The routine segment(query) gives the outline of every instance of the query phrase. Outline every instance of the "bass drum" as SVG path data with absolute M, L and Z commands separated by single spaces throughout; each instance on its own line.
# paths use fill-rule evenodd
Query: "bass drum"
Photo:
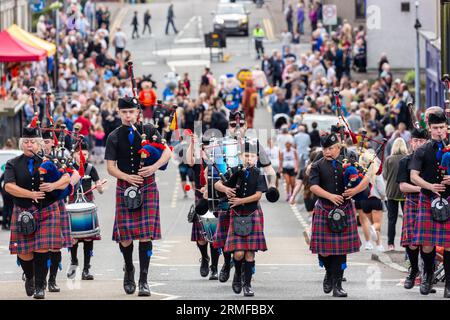
M 202 228 L 202 232 L 204 237 L 208 242 L 212 243 L 214 240 L 218 223 L 218 218 L 214 216 L 213 212 L 209 211 L 205 214 L 206 215 L 200 216 L 200 221 Z

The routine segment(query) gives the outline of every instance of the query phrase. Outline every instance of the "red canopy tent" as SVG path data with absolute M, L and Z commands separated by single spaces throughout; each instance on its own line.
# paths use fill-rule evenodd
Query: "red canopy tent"
M 2 31 L 0 34 L 0 62 L 18 62 L 39 61 L 47 56 L 47 52 L 44 50 L 35 48 L 28 45 L 13 37 L 6 31 Z

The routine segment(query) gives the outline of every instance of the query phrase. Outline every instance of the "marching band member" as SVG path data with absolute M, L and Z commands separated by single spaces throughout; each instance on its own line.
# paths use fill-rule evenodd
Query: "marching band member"
M 58 249 L 51 249 L 49 253 L 51 262 L 49 268 L 48 291 L 51 292 L 60 292 L 60 289 L 56 283 L 56 280 L 58 269 L 62 270 L 61 260 L 62 262 L 61 251 Z M 61 226 L 63 237 L 63 241 L 62 248 L 70 248 L 72 245 L 72 241 L 70 225 L 70 218 L 66 209 L 64 199 L 60 199 L 58 202 L 61 220 Z M 43 143 L 43 147 L 44 153 L 46 157 L 52 157 L 51 153 L 55 147 L 55 142 L 54 138 L 55 132 L 48 130 L 42 132 Z M 68 173 L 65 174 L 69 175 Z
M 94 280 L 94 276 L 89 271 L 91 266 L 90 261 L 93 254 L 93 240 L 101 240 L 101 235 L 94 237 L 73 240 L 73 244 L 70 250 L 71 254 L 71 264 L 66 277 L 74 279 L 78 265 L 77 251 L 79 242 L 83 242 L 84 261 L 83 262 L 82 280 Z M 75 185 L 73 194 L 69 198 L 69 203 L 74 203 L 80 187 L 83 192 L 88 192 L 83 196 L 90 202 L 94 202 L 94 195 L 92 189 L 91 191 L 93 181 L 96 185 L 96 189 L 101 195 L 103 192 L 103 186 L 100 180 L 100 178 L 96 169 L 91 163 L 85 162 L 84 167 L 85 177 L 76 185 Z M 74 157 L 75 161 L 74 168 L 79 171 L 81 163 L 80 154 L 80 148 L 86 162 L 89 157 L 88 145 L 82 140 L 75 149 Z
M 414 234 L 410 245 L 417 246 L 421 246 L 421 256 L 424 262 L 424 273 L 421 284 L 420 289 L 421 294 L 428 295 L 432 288 L 434 267 L 433 269 L 435 254 L 436 256 L 435 246 L 444 247 L 444 265 L 446 280 L 444 295 L 445 298 L 450 298 L 450 220 L 448 220 L 448 204 L 441 200 L 447 200 L 450 195 L 450 176 L 445 172 L 441 166 L 444 146 L 444 140 L 446 136 L 446 126 L 447 118 L 443 112 L 438 112 L 429 114 L 428 119 L 428 126 L 431 139 L 427 143 L 416 149 L 409 165 L 411 172 L 410 176 L 412 183 L 421 188 L 417 215 L 414 230 Z
M 237 294 L 240 294 L 243 288 L 244 296 L 255 296 L 251 286 L 251 281 L 255 263 L 254 259 L 256 251 L 266 251 L 267 249 L 263 228 L 264 224 L 263 213 L 258 203 L 263 193 L 267 191 L 267 186 L 266 181 L 260 169 L 256 167 L 258 159 L 258 152 L 257 141 L 247 141 L 244 144 L 243 154 L 241 155 L 244 165 L 244 169 L 234 168 L 225 174 L 226 182 L 219 181 L 214 184 L 217 190 L 226 194 L 229 200 L 230 206 L 230 220 L 228 234 L 224 249 L 225 252 L 232 252 L 235 270 L 232 286 L 233 291 Z M 242 284 L 242 269 L 244 269 L 244 284 Z
M 50 193 L 56 189 L 63 190 L 70 184 L 70 178 L 65 174 L 59 180 L 53 183 L 40 183 L 40 176 L 38 168 L 42 162 L 41 158 L 36 156 L 42 142 L 38 130 L 30 128 L 24 128 L 20 145 L 23 150 L 23 154 L 7 162 L 5 170 L 5 190 L 14 197 L 14 210 L 11 225 L 10 248 L 11 254 L 17 254 L 19 262 L 25 274 L 25 288 L 28 296 L 34 295 L 34 299 L 45 299 L 45 284 L 48 270 L 49 250 L 59 250 L 63 245 L 63 240 L 60 211 L 57 198 Z
M 113 240 L 118 242 L 125 261 L 123 288 L 127 294 L 133 294 L 136 289 L 134 277 L 135 269 L 133 265 L 133 240 L 139 240 L 139 259 L 140 265 L 139 296 L 150 296 L 150 290 L 147 281 L 148 269 L 152 252 L 152 240 L 161 239 L 159 204 L 159 194 L 155 179 L 155 172 L 169 161 L 171 154 L 170 149 L 166 146 L 160 158 L 153 165 L 140 167 L 141 132 L 145 131 L 147 137 L 154 137 L 161 142 L 161 137 L 157 130 L 150 124 L 142 126 L 138 125 L 135 131 L 135 126 L 138 116 L 140 107 L 136 98 L 120 98 L 118 104 L 122 125 L 111 133 L 107 139 L 105 155 L 108 173 L 112 176 L 117 178 L 115 221 L 113 231 Z
M 367 176 L 355 187 L 346 189 L 344 185 L 343 173 L 344 171 L 338 160 L 341 153 L 341 145 L 336 134 L 332 133 L 321 138 L 321 145 L 323 149 L 323 158 L 313 163 L 310 172 L 310 190 L 319 198 L 315 206 L 312 223 L 310 247 L 313 254 L 318 254 L 320 265 L 325 266 L 326 272 L 323 284 L 323 289 L 325 293 L 333 292 L 333 297 L 348 297 L 342 286 L 343 273 L 346 266 L 346 255 L 351 253 L 358 252 L 361 244 L 358 233 L 354 209 L 350 200 L 353 196 L 361 192 L 368 186 L 369 180 Z
M 191 241 L 196 242 L 201 255 L 200 276 L 206 277 L 210 274 L 209 280 L 218 280 L 218 261 L 220 256 L 219 249 L 210 242 L 210 247 L 211 259 L 208 255 L 208 243 L 205 238 L 202 231 L 202 226 L 198 216 L 196 214 L 192 223 Z M 200 157 L 195 157 L 193 146 L 197 144 L 197 138 L 193 133 L 191 136 L 191 143 L 187 150 L 186 162 L 192 169 L 194 173 L 195 197 L 195 203 L 197 204 L 206 194 L 206 171 L 203 169 L 206 168 L 206 164 L 204 160 L 204 151 L 200 150 Z M 211 266 L 208 265 L 211 260 Z
M 406 252 L 411 265 L 410 272 L 405 281 L 404 285 L 405 289 L 411 289 L 414 287 L 416 278 L 419 273 L 419 266 L 418 262 L 419 254 L 419 247 L 412 244 L 414 232 L 414 228 L 419 208 L 420 187 L 413 184 L 410 179 L 410 171 L 409 166 L 416 150 L 427 142 L 428 134 L 426 129 L 418 128 L 414 128 L 411 133 L 411 140 L 410 142 L 412 153 L 404 157 L 400 160 L 397 175 L 397 182 L 399 185 L 400 189 L 406 196 L 402 228 L 401 245 L 406 248 Z

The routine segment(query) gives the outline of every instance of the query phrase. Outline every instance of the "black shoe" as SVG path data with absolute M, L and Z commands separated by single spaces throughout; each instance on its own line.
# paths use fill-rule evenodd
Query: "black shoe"
M 211 266 L 210 269 L 210 275 L 209 280 L 218 280 L 218 274 L 217 267 L 215 266 Z
M 44 287 L 36 287 L 35 292 L 33 296 L 34 299 L 45 299 L 45 292 Z
M 342 278 L 336 278 L 338 279 L 333 279 L 333 297 L 347 297 L 347 293 L 342 287 Z
M 124 276 L 123 286 L 126 293 L 127 294 L 132 294 L 135 292 L 136 288 L 136 284 L 134 278 L 135 269 L 134 266 L 132 271 L 125 271 Z
M 242 285 L 241 276 L 236 272 L 235 272 L 232 284 L 232 288 L 233 290 L 236 294 L 240 294 L 242 291 Z
M 254 295 L 254 293 L 252 289 L 251 290 L 251 286 L 245 285 L 243 286 L 244 296 L 249 297 L 255 296 Z
M 147 282 L 139 281 L 138 288 L 139 286 L 138 296 L 151 296 L 151 294 L 148 283 Z
M 433 275 L 432 273 L 428 274 L 429 273 L 424 273 L 422 277 L 422 279 L 420 287 L 420 293 L 423 295 L 428 295 L 432 289 Z
M 413 288 L 415 284 L 415 280 L 417 276 L 418 271 L 414 270 L 411 270 L 409 274 L 405 280 L 404 284 L 404 288 L 407 289 L 411 289 Z
M 207 277 L 209 273 L 209 261 L 210 261 L 209 257 L 204 258 L 204 257 L 201 258 L 200 275 L 203 277 Z
M 51 292 L 60 292 L 60 288 L 57 286 L 56 281 L 56 277 L 50 276 L 48 282 L 48 291 Z
M 324 293 L 328 294 L 329 293 L 333 290 L 332 276 L 330 272 L 328 271 L 327 271 L 324 278 L 323 283 L 323 289 Z
M 78 267 L 78 264 L 76 264 L 72 263 L 69 268 L 68 272 L 67 273 L 67 277 L 70 279 L 74 279 L 76 275 L 76 271 Z
M 32 279 L 25 279 L 25 288 L 27 296 L 32 297 L 35 291 L 35 282 L 34 278 L 30 278 Z
M 82 280 L 94 280 L 94 276 L 89 272 L 89 268 L 84 268 L 82 274 Z
M 221 269 L 219 276 L 219 281 L 223 283 L 228 281 L 228 280 L 230 276 L 230 272 L 231 266 L 229 265 L 224 264 Z

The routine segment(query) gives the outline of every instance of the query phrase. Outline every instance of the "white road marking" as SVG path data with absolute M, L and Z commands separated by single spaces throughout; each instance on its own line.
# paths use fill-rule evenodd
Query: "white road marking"
M 210 61 L 208 60 L 203 60 L 200 59 L 196 60 L 180 60 L 168 61 L 167 64 L 171 69 L 174 73 L 177 69 L 177 68 L 188 67 L 209 67 L 210 65 Z
M 193 16 L 182 29 L 177 35 L 174 40 L 174 43 L 178 43 L 176 42 L 179 41 L 179 40 L 184 34 L 187 29 L 188 29 L 195 19 L 197 19 L 197 16 Z
M 165 49 L 153 51 L 153 54 L 159 56 L 182 56 L 203 55 L 209 55 L 210 51 L 209 48 L 195 47 L 186 48 L 183 48 Z M 216 48 L 213 48 L 213 53 L 217 53 L 220 51 Z
M 145 61 L 141 63 L 143 64 L 141 65 L 146 66 L 153 66 L 159 64 L 155 61 Z

